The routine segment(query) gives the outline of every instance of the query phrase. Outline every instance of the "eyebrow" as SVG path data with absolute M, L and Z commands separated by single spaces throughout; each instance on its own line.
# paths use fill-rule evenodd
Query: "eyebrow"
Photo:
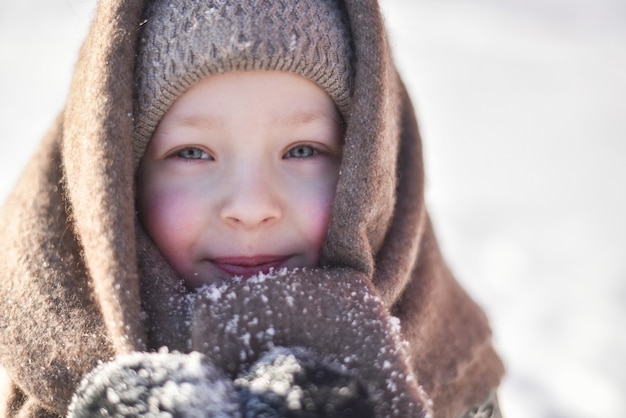
M 302 112 L 287 112 L 273 118 L 271 122 L 274 124 L 280 124 L 290 126 L 304 125 L 313 122 L 320 121 L 335 124 L 343 129 L 343 120 L 323 112 L 315 111 L 304 111 Z M 220 129 L 224 127 L 224 121 L 219 117 L 212 117 L 205 114 L 191 114 L 181 115 L 177 120 L 175 125 L 187 127 L 201 127 L 215 129 Z
M 344 122 L 340 119 L 322 112 L 310 111 L 312 112 L 302 112 L 286 113 L 275 117 L 272 121 L 273 123 L 291 126 L 302 125 L 317 121 L 329 122 L 333 124 L 336 124 L 342 128 Z
M 192 113 L 192 114 L 183 115 L 177 119 L 176 124 L 180 126 L 187 127 L 203 127 L 208 128 L 219 129 L 224 127 L 224 123 L 222 119 L 218 117 L 213 117 L 205 115 Z

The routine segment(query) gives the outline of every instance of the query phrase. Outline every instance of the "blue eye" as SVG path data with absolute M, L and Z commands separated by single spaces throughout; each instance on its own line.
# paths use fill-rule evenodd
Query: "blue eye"
M 192 148 L 186 148 L 178 152 L 176 155 L 181 158 L 190 160 L 209 159 L 213 159 L 210 155 L 204 151 L 198 148 Z
M 300 145 L 290 149 L 285 155 L 285 158 L 309 158 L 317 154 L 319 152 L 311 146 L 304 145 Z

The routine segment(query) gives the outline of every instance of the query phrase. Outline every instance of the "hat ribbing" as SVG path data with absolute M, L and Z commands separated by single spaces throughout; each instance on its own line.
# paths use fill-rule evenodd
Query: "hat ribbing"
M 348 117 L 352 86 L 352 51 L 349 25 L 344 12 L 336 0 L 214 0 L 204 1 L 182 0 L 157 0 L 147 7 L 140 42 L 136 69 L 137 95 L 135 114 L 135 161 L 140 159 L 158 123 L 173 103 L 193 84 L 206 76 L 232 71 L 259 70 L 276 70 L 297 73 L 313 81 L 326 91 L 336 104 L 344 119 Z

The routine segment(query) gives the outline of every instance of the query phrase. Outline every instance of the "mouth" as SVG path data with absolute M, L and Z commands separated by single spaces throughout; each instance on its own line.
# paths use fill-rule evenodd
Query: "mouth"
M 240 276 L 247 278 L 255 275 L 259 273 L 267 274 L 272 269 L 277 270 L 285 263 L 288 257 L 282 256 L 253 256 L 251 257 L 225 257 L 213 259 L 211 261 L 215 266 L 224 272 L 232 276 Z

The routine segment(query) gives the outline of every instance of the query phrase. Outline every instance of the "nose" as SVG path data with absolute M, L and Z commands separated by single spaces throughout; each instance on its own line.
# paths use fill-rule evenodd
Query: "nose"
M 283 211 L 278 190 L 271 179 L 257 167 L 248 167 L 245 171 L 241 171 L 232 177 L 227 186 L 227 192 L 220 209 L 220 217 L 226 223 L 232 226 L 249 229 L 253 229 L 263 226 L 267 226 L 275 223 L 283 216 Z

